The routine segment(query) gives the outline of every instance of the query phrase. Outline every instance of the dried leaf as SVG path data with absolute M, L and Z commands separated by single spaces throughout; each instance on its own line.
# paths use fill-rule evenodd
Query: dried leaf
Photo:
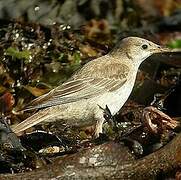
M 0 97 L 0 111 L 2 112 L 6 112 L 11 110 L 15 102 L 15 100 L 12 94 L 8 92 L 5 93 L 5 94 Z
M 79 48 L 82 53 L 86 54 L 90 57 L 96 56 L 97 54 L 97 53 L 91 46 L 87 44 L 88 45 L 80 45 L 80 47 Z
M 40 96 L 46 93 L 50 90 L 49 88 L 45 89 L 37 88 L 38 87 L 26 86 L 22 86 L 26 89 L 32 94 L 36 97 Z

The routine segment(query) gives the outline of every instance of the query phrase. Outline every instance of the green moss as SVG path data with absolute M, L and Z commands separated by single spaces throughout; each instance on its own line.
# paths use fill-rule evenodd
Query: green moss
M 73 55 L 74 59 L 74 64 L 79 65 L 80 65 L 81 61 L 80 53 L 79 52 L 75 52 Z
M 181 39 L 176 39 L 178 40 L 174 40 L 168 43 L 167 46 L 171 48 L 181 48 Z
M 10 47 L 6 50 L 6 54 L 13 57 L 13 58 L 20 59 L 24 60 L 25 63 L 28 63 L 31 55 L 31 52 L 27 50 L 20 51 L 12 47 Z

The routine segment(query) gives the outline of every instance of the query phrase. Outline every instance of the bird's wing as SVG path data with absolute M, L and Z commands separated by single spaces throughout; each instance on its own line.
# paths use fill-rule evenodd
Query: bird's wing
M 56 88 L 52 90 L 48 93 L 37 98 L 30 103 L 24 110 L 28 110 L 39 109 L 57 105 L 69 103 L 77 101 L 84 99 L 88 99 L 93 97 L 98 96 L 106 92 L 110 92 L 120 88 L 127 80 L 127 78 L 126 74 L 128 70 L 127 66 L 122 64 L 118 64 L 113 67 L 111 65 L 107 65 L 104 69 L 100 68 L 95 74 L 96 68 L 95 66 L 91 71 L 85 67 L 79 72 L 70 80 L 64 83 Z M 124 73 L 123 71 L 124 68 Z M 86 73 L 83 72 L 85 71 Z

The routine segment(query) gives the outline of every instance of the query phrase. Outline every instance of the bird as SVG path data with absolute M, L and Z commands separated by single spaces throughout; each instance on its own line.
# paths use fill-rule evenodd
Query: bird
M 38 110 L 34 114 L 18 124 L 12 127 L 12 131 L 17 134 L 24 131 L 33 126 L 42 124 L 59 122 L 64 121 L 68 125 L 81 127 L 94 126 L 93 137 L 97 138 L 102 131 L 102 127 L 104 122 L 104 108 L 108 107 L 113 116 L 118 113 L 129 97 L 132 91 L 140 64 L 151 55 L 158 53 L 170 52 L 170 49 L 161 46 L 143 38 L 137 37 L 127 37 L 118 41 L 114 48 L 107 54 L 92 60 L 87 63 L 79 70 L 72 75 L 67 81 L 43 95 L 36 98 L 26 106 L 22 111 Z

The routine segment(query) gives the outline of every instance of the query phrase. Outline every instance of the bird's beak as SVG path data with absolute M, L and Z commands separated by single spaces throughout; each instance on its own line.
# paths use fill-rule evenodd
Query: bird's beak
M 155 48 L 151 49 L 151 51 L 153 54 L 160 53 L 173 53 L 173 52 L 177 53 L 181 53 L 181 49 L 180 48 L 172 49 L 164 47 L 158 46 Z
M 154 54 L 159 53 L 174 52 L 172 51 L 174 50 L 164 47 L 159 46 L 155 48 L 150 51 Z

